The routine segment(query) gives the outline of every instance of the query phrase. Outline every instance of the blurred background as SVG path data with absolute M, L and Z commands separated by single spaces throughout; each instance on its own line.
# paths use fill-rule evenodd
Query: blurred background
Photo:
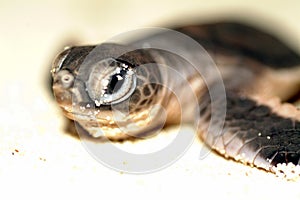
M 88 1 L 78 0 L 41 0 L 16 1 L 0 0 L 0 53 L 1 57 L 0 88 L 1 93 L 0 106 L 0 181 L 1 195 L 8 194 L 11 198 L 18 197 L 24 198 L 25 193 L 33 198 L 39 198 L 40 191 L 44 193 L 43 199 L 55 197 L 59 194 L 71 197 L 102 197 L 108 195 L 113 195 L 120 198 L 151 198 L 180 196 L 184 197 L 188 194 L 198 197 L 200 195 L 214 195 L 223 199 L 234 197 L 260 198 L 267 197 L 300 198 L 299 183 L 278 182 L 272 175 L 231 162 L 217 156 L 212 155 L 202 162 L 198 161 L 199 144 L 192 146 L 185 156 L 171 167 L 155 174 L 135 176 L 118 173 L 99 164 L 85 151 L 78 140 L 64 133 L 64 120 L 47 89 L 47 84 L 51 63 L 54 57 L 61 49 L 65 45 L 70 43 L 87 44 L 99 43 L 117 34 L 137 28 L 160 26 L 166 27 L 192 23 L 197 23 L 228 18 L 249 22 L 278 35 L 300 53 L 300 0 L 254 0 L 250 1 L 230 0 L 153 0 L 149 1 L 133 0 L 92 0 Z M 280 192 L 286 190 L 290 192 Z

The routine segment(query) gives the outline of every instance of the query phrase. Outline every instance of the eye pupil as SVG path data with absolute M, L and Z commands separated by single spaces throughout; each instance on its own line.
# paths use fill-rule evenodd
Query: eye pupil
M 107 93 L 109 94 L 113 94 L 113 93 L 118 91 L 122 86 L 124 82 L 124 78 L 126 73 L 124 70 L 121 70 L 120 73 L 113 75 L 110 82 L 108 86 Z

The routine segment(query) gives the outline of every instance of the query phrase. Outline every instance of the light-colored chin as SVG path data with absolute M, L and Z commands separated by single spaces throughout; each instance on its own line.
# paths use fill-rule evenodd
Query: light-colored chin
M 145 130 L 146 130 L 158 124 L 158 115 L 154 109 L 147 109 L 134 113 L 126 115 L 121 113 L 117 111 L 101 111 L 94 115 L 89 115 L 86 113 L 93 112 L 92 110 L 86 110 L 86 112 L 75 115 L 76 111 L 66 109 L 66 107 L 62 107 L 64 114 L 66 117 L 79 123 L 82 128 L 86 130 L 88 134 L 95 138 L 99 138 L 104 137 L 114 140 L 125 139 L 132 137 L 139 137 L 139 135 L 143 135 L 143 138 L 148 137 L 148 136 L 144 134 Z

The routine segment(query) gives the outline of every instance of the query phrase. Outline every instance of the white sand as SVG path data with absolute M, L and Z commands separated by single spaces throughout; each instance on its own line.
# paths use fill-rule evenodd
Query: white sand
M 169 0 L 165 1 L 153 0 L 146 3 L 139 1 L 95 1 L 88 2 L 82 1 L 37 1 L 32 0 L 15 3 L 0 1 L 0 22 L 1 26 L 0 37 L 1 70 L 0 89 L 2 95 L 0 106 L 0 190 L 1 199 L 49 199 L 66 197 L 70 199 L 75 197 L 87 199 L 97 198 L 102 199 L 111 197 L 122 199 L 137 199 L 180 198 L 199 199 L 203 198 L 230 199 L 234 198 L 253 199 L 300 199 L 300 182 L 289 182 L 276 177 L 272 174 L 226 160 L 219 156 L 211 154 L 203 160 L 199 160 L 199 152 L 203 148 L 202 143 L 196 140 L 183 157 L 174 164 L 167 168 L 152 174 L 133 175 L 117 172 L 106 167 L 94 160 L 83 147 L 78 139 L 64 132 L 65 121 L 50 95 L 48 94 L 46 85 L 50 62 L 57 51 L 66 41 L 71 41 L 78 36 L 83 43 L 91 43 L 100 42 L 113 35 L 134 28 L 166 23 L 172 19 L 178 19 L 182 22 L 196 15 L 201 19 L 211 16 L 217 17 L 226 13 L 252 15 L 261 23 L 274 29 L 280 29 L 279 33 L 290 39 L 290 43 L 300 50 L 299 2 L 293 1 L 267 1 L 263 3 L 257 0 L 247 3 L 243 1 L 219 1 L 215 0 L 194 2 L 193 0 L 177 1 Z M 154 145 L 160 141 L 167 141 L 171 134 L 166 134 L 147 142 Z M 122 148 L 138 148 L 129 143 L 125 143 Z M 274 24 L 267 23 L 269 18 Z M 188 127 L 186 131 L 193 132 Z

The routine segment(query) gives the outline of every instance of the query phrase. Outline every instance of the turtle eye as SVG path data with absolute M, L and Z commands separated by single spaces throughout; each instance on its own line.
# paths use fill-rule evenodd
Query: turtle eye
M 122 61 L 110 58 L 105 60 L 100 61 L 93 69 L 91 72 L 87 86 L 89 95 L 92 99 L 95 102 L 96 106 L 113 104 L 119 103 L 129 98 L 134 91 L 136 87 L 136 77 L 135 72 L 132 66 Z

